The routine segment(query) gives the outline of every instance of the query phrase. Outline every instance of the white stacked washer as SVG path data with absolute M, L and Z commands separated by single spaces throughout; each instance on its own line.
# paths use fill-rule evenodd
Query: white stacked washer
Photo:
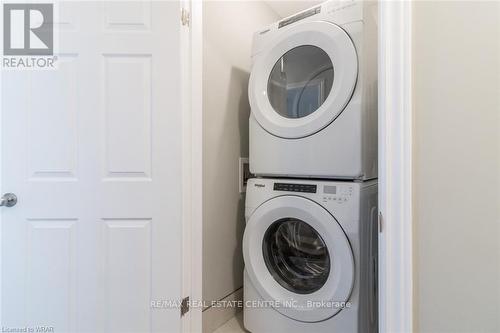
M 378 333 L 377 292 L 377 112 L 377 6 L 375 2 L 353 1 L 329 1 L 273 24 L 255 34 L 252 53 L 253 63 L 249 85 L 249 98 L 251 106 L 250 127 L 250 169 L 258 178 L 250 180 L 247 186 L 246 209 L 247 224 L 243 244 L 245 265 L 244 286 L 244 325 L 252 333 L 277 332 L 317 332 Z
M 244 284 L 244 327 L 253 333 L 276 332 L 313 332 L 370 333 L 377 332 L 377 290 L 376 286 L 377 264 L 377 180 L 363 182 L 315 181 L 311 180 L 255 178 L 250 180 L 247 186 L 246 211 L 247 224 L 243 242 L 243 251 L 245 263 Z
M 259 176 L 286 176 L 304 178 L 323 178 L 367 180 L 377 178 L 377 6 L 375 2 L 347 1 L 330 1 L 273 24 L 254 34 L 252 54 L 252 67 L 249 85 L 249 98 L 251 109 L 249 134 L 250 138 L 250 168 L 252 173 Z

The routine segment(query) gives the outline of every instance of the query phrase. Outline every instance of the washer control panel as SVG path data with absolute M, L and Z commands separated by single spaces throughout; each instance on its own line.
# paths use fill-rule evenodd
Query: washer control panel
M 306 184 L 290 183 L 275 183 L 273 189 L 276 191 L 301 192 L 304 193 L 317 193 L 317 185 Z
M 348 201 L 352 197 L 353 191 L 353 187 L 349 185 L 324 185 L 323 188 L 322 202 L 330 202 L 343 203 Z

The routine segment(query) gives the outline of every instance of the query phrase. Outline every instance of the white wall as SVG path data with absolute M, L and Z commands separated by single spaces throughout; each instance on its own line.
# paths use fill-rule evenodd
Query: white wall
M 282 18 L 290 16 L 299 12 L 306 9 L 317 5 L 325 1 L 317 0 L 265 0 L 264 3 L 266 4 Z
M 415 272 L 416 332 L 500 332 L 500 101 L 500 4 L 496 2 L 424 2 L 414 3 L 413 21 L 414 40 L 413 44 L 414 82 L 414 179 L 415 245 L 416 263 Z
M 253 32 L 280 18 L 264 3 L 256 1 L 205 1 L 203 7 L 203 176 L 203 299 L 209 301 L 221 299 L 242 286 L 243 262 L 241 248 L 241 244 L 244 227 L 244 196 L 239 195 L 238 178 L 238 157 L 248 157 L 248 120 L 250 111 L 247 94 L 248 83 L 251 61 L 251 44 Z

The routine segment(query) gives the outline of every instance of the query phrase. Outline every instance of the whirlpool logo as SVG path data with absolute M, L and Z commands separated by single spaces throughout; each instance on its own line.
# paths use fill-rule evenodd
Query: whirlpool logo
M 56 57 L 54 57 L 54 3 L 4 3 L 3 6 L 3 68 L 12 69 L 49 69 L 53 68 Z

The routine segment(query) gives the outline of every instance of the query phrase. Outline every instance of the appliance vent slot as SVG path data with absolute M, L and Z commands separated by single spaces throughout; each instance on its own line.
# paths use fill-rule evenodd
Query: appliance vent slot
M 321 7 L 319 6 L 317 7 L 316 7 L 300 13 L 291 17 L 287 18 L 283 20 L 278 23 L 278 29 L 286 26 L 306 18 L 319 13 L 321 12 Z

